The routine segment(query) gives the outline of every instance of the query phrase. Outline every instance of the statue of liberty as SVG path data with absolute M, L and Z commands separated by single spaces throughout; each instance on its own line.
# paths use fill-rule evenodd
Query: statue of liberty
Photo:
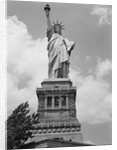
M 60 24 L 57 20 L 56 24 L 54 21 L 52 26 L 50 19 L 50 8 L 48 4 L 44 8 L 47 20 L 47 30 L 48 46 L 47 45 L 48 55 L 49 62 L 48 77 L 51 78 L 68 78 L 69 68 L 69 61 L 71 53 L 75 45 L 75 42 L 71 41 L 70 41 L 62 36 L 62 32 L 64 25 L 63 26 L 61 21 Z

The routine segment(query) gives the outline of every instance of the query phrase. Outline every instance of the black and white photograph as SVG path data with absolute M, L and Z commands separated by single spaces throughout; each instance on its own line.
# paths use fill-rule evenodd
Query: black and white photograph
M 73 3 L 55 2 L 44 2 L 37 0 L 30 0 L 26 1 L 20 0 L 7 0 L 6 4 L 7 16 L 6 14 L 7 24 L 7 106 L 6 129 L 6 149 L 26 149 L 72 147 L 95 147 L 112 145 L 112 5 L 104 4 Z

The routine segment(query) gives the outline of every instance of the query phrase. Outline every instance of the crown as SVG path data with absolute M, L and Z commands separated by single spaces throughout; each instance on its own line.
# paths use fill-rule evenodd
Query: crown
M 59 26 L 61 30 L 64 30 L 65 29 L 63 24 L 62 26 L 63 21 L 62 23 L 62 21 L 59 23 L 57 19 L 56 24 L 53 20 L 52 23 L 53 21 L 53 29 L 55 26 Z

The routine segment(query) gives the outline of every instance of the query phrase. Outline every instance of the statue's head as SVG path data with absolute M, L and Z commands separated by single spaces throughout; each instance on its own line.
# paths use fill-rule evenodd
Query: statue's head
M 59 23 L 58 20 L 55 24 L 55 22 L 53 22 L 53 26 L 54 32 L 60 34 L 61 36 L 61 32 L 64 28 L 63 29 L 64 25 L 62 25 L 62 22 Z

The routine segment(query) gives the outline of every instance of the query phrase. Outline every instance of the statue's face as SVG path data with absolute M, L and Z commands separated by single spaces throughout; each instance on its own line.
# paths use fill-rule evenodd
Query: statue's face
M 60 26 L 56 25 L 54 28 L 55 33 L 57 33 L 61 35 L 61 30 Z

